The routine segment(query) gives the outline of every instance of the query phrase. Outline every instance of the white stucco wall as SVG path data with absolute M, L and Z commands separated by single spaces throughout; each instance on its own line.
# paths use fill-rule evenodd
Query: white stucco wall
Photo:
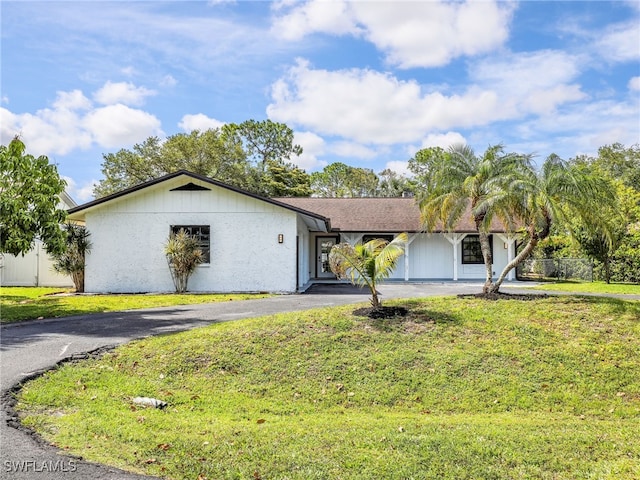
M 311 272 L 309 263 L 311 254 L 310 249 L 310 233 L 306 225 L 299 216 L 297 224 L 298 246 L 299 246 L 298 255 L 298 286 L 301 288 L 308 284 L 311 278 Z
M 204 292 L 294 292 L 296 287 L 296 253 L 297 213 L 233 191 L 203 183 L 210 191 L 169 191 L 188 182 L 180 177 L 107 203 L 85 213 L 86 225 L 91 234 L 93 249 L 86 259 L 86 292 L 158 292 L 174 290 L 163 248 L 168 238 L 171 225 L 211 225 L 211 264 L 199 266 L 189 281 L 189 291 Z M 283 234 L 284 243 L 278 243 L 278 234 Z

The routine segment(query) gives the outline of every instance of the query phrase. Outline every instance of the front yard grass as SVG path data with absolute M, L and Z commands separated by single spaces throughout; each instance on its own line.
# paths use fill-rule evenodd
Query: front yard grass
M 263 298 L 270 295 L 264 294 L 148 294 L 128 295 L 123 294 L 103 295 L 59 295 L 74 291 L 69 289 L 32 287 L 1 287 L 0 292 L 0 323 L 11 323 L 19 321 L 43 318 L 51 318 L 85 314 L 168 306 Z
M 570 479 L 640 479 L 640 302 L 605 298 L 550 297 L 524 301 L 450 297 L 386 302 L 411 309 L 408 317 L 382 321 L 353 316 L 354 306 L 298 312 L 214 325 L 177 334 L 144 339 L 121 347 L 99 359 L 63 366 L 24 386 L 18 407 L 24 423 L 38 430 L 46 439 L 69 453 L 129 470 L 171 479 Z M 165 410 L 140 407 L 131 401 L 140 395 L 169 402 Z
M 616 283 L 607 284 L 600 281 L 592 282 L 585 282 L 559 281 L 561 282 L 546 283 L 534 288 L 539 290 L 580 293 L 620 294 L 625 294 L 640 295 L 640 284 Z

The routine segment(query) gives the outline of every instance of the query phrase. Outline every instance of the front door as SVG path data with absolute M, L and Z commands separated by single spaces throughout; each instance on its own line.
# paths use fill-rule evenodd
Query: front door
M 316 240 L 316 258 L 317 256 L 316 275 L 317 278 L 336 278 L 329 266 L 329 253 L 331 249 L 337 242 L 337 237 L 318 237 Z

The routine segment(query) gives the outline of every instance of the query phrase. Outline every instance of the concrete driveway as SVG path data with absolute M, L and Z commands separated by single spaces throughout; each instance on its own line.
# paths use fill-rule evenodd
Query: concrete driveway
M 0 389 L 3 393 L 0 426 L 0 479 L 93 479 L 124 479 L 147 478 L 66 456 L 57 449 L 44 443 L 24 429 L 16 428 L 17 420 L 10 415 L 11 388 L 66 359 L 104 347 L 115 346 L 142 337 L 191 329 L 219 322 L 243 319 L 275 313 L 364 302 L 368 301 L 368 292 L 348 285 L 315 285 L 306 294 L 277 296 L 272 298 L 119 312 L 34 321 L 0 327 Z M 429 283 L 417 284 L 389 283 L 379 288 L 382 299 L 434 296 L 481 292 L 481 283 Z

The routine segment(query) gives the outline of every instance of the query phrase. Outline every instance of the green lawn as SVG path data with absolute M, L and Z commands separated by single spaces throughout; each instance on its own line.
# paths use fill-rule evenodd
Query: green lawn
M 183 294 L 107 295 L 58 295 L 73 290 L 51 288 L 1 287 L 0 292 L 0 323 L 6 323 L 43 318 L 50 318 L 84 314 L 168 306 L 263 298 L 270 295 L 246 294 Z
M 174 479 L 566 479 L 640 479 L 640 302 L 603 298 L 548 297 L 529 301 L 446 298 L 389 302 L 410 307 L 412 314 L 403 320 L 373 321 L 352 315 L 353 306 L 294 313 L 220 324 L 183 333 L 140 340 L 121 347 L 101 359 L 66 365 L 25 386 L 18 405 L 25 423 L 37 429 L 49 441 L 77 456 L 138 472 Z M 170 403 L 164 411 L 136 406 L 130 401 L 137 396 L 155 397 Z
M 627 294 L 640 295 L 640 285 L 636 284 L 615 283 L 607 284 L 604 282 L 578 282 L 562 281 L 545 284 L 535 287 L 535 288 L 540 290 L 569 292 L 580 293 L 622 294 Z

